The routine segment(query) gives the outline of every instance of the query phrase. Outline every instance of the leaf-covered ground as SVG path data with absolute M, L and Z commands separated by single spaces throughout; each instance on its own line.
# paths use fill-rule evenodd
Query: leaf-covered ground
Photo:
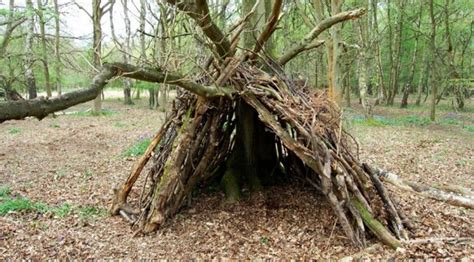
M 93 258 L 223 258 L 244 259 L 267 258 L 297 258 L 334 259 L 347 257 L 358 258 L 434 258 L 461 257 L 474 258 L 474 214 L 472 210 L 455 207 L 387 186 L 417 228 L 411 238 L 456 239 L 472 239 L 461 241 L 447 241 L 409 245 L 403 252 L 395 252 L 371 240 L 367 249 L 360 250 L 351 246 L 339 228 L 334 215 L 324 199 L 311 189 L 298 185 L 268 188 L 261 194 L 231 205 L 222 202 L 223 196 L 219 189 L 207 189 L 195 195 L 190 206 L 185 208 L 165 227 L 154 235 L 134 237 L 132 229 L 119 217 L 110 217 L 106 211 L 110 203 L 112 187 L 126 178 L 146 142 L 159 128 L 165 115 L 161 112 L 148 110 L 144 100 L 131 107 L 123 106 L 118 100 L 107 100 L 105 104 L 106 114 L 99 117 L 90 116 L 86 110 L 90 105 L 85 104 L 68 110 L 79 112 L 41 120 L 10 121 L 0 124 L 0 259 Z M 451 113 L 448 107 L 439 113 L 440 121 L 436 124 L 428 124 L 423 112 L 415 108 L 408 111 L 377 106 L 375 121 L 365 121 L 360 116 L 360 109 L 346 110 L 346 127 L 359 140 L 361 159 L 413 181 L 429 185 L 448 183 L 474 189 L 474 153 L 473 113 Z M 132 198 L 140 194 L 138 190 L 133 192 Z

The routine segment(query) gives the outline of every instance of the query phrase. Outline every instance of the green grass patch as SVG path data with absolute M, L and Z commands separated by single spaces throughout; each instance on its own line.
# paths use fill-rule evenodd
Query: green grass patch
M 142 139 L 135 144 L 128 148 L 123 154 L 125 156 L 138 156 L 143 155 L 146 150 L 151 142 L 151 139 Z
M 98 208 L 89 206 L 84 206 L 74 207 L 68 203 L 64 203 L 58 206 L 50 206 L 45 203 L 40 202 L 36 202 L 24 197 L 20 197 L 12 195 L 12 190 L 8 187 L 0 187 L 0 216 L 4 216 L 11 212 L 34 212 L 42 214 L 48 213 L 52 213 L 56 217 L 63 218 L 71 214 L 77 214 L 81 218 L 88 218 L 97 216 L 102 217 L 107 215 L 107 210 L 102 208 Z
M 11 194 L 11 190 L 10 188 L 6 186 L 2 186 L 1 188 L 0 186 L 0 200 L 1 200 L 6 197 L 7 197 Z
M 474 125 L 467 125 L 463 128 L 465 129 L 469 132 L 473 132 L 474 134 Z
M 17 134 L 21 132 L 21 129 L 16 127 L 13 127 L 8 130 L 9 134 Z
M 396 118 L 389 118 L 382 116 L 377 115 L 372 118 L 368 119 L 362 116 L 358 115 L 353 115 L 348 117 L 348 121 L 352 124 L 356 124 L 364 126 L 372 127 L 395 126 L 425 126 L 429 125 L 433 123 L 443 125 L 454 125 L 463 126 L 463 121 L 455 118 L 443 118 L 433 122 L 427 117 L 414 115 L 401 116 Z
M 101 217 L 105 217 L 107 214 L 107 210 L 102 208 L 98 208 L 89 206 L 85 206 L 83 207 L 78 207 L 77 210 L 77 214 L 78 214 L 80 218 L 88 218 L 96 216 Z
M 3 216 L 11 212 L 32 211 L 36 211 L 40 213 L 45 213 L 48 209 L 47 205 L 43 203 L 36 203 L 26 198 L 21 197 L 19 198 L 14 198 L 6 197 L 1 200 L 0 205 L 0 215 Z
M 69 115 L 76 116 L 84 117 L 97 116 L 111 116 L 117 114 L 117 112 L 113 110 L 109 109 L 102 109 L 100 113 L 96 113 L 92 112 L 93 111 L 89 109 L 89 110 L 82 111 L 78 111 L 71 114 Z

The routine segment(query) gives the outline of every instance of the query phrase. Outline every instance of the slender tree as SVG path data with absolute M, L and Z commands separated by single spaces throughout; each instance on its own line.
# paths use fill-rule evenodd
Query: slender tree
M 125 27 L 124 48 L 123 53 L 124 51 L 124 62 L 128 64 L 131 60 L 131 51 L 132 53 L 131 44 L 131 37 L 130 20 L 129 15 L 128 0 L 121 0 L 122 3 Z M 125 79 L 124 82 L 124 103 L 128 105 L 130 105 L 134 104 L 131 98 L 131 93 L 132 83 L 130 79 Z M 113 21 L 110 22 L 113 23 Z
M 55 57 L 55 61 L 56 89 L 58 95 L 62 95 L 61 74 L 62 76 L 61 67 L 61 63 L 60 42 L 60 15 L 58 3 L 58 0 L 53 0 L 54 8 L 55 33 L 54 51 Z
M 25 53 L 24 60 L 24 72 L 26 83 L 27 88 L 29 96 L 28 95 L 29 99 L 33 99 L 37 97 L 37 93 L 36 80 L 33 69 L 34 64 L 33 43 L 35 23 L 34 20 L 34 9 L 33 5 L 32 0 L 26 0 L 27 31 L 25 39 L 24 52 Z
M 412 59 L 410 67 L 408 79 L 405 84 L 403 90 L 403 94 L 400 106 L 402 108 L 406 108 L 408 105 L 408 99 L 409 95 L 412 90 L 412 89 L 414 78 L 416 68 L 419 57 L 420 47 L 419 41 L 421 28 L 421 23 L 423 12 L 423 6 L 424 6 L 422 2 L 421 3 L 420 1 L 418 14 L 416 18 L 416 25 L 414 35 L 414 40 L 415 44 L 413 52 Z
M 431 71 L 430 76 L 431 96 L 431 100 L 430 119 L 435 122 L 436 116 L 436 103 L 438 87 L 438 84 L 436 80 L 436 45 L 435 41 L 436 37 L 436 22 L 434 12 L 434 7 L 433 0 L 429 0 L 429 12 L 431 29 L 429 43 L 431 54 L 431 66 L 430 64 Z
M 52 96 L 51 85 L 49 69 L 48 57 L 48 53 L 46 41 L 45 30 L 45 26 L 46 22 L 44 16 L 44 10 L 43 12 L 44 7 L 42 1 L 44 0 L 37 0 L 37 12 L 39 20 L 40 35 L 41 43 L 41 52 L 42 62 L 44 70 L 45 85 L 47 94 L 47 98 Z
M 401 49 L 403 38 L 403 29 L 405 16 L 405 12 L 404 8 L 407 0 L 399 0 L 397 7 L 398 13 L 398 17 L 396 29 L 394 33 L 395 38 L 393 44 L 391 41 L 390 44 L 391 48 L 390 49 L 391 65 L 390 76 L 389 95 L 387 100 L 387 104 L 392 105 L 394 104 L 395 97 L 398 93 L 399 89 L 399 82 L 401 63 L 401 53 L 402 49 Z M 391 29 L 392 27 L 390 18 L 388 22 L 389 23 L 388 27 Z M 387 8 L 389 13 L 388 17 L 391 18 L 390 12 L 390 8 L 391 7 Z M 392 35 L 392 29 L 391 31 L 390 35 Z

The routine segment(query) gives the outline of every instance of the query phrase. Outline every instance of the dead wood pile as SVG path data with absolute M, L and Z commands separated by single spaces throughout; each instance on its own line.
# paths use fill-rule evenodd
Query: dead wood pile
M 181 93 L 174 104 L 172 112 L 144 155 L 140 160 L 125 183 L 116 189 L 112 212 L 116 214 L 121 214 L 128 219 L 142 232 L 147 233 L 156 230 L 179 211 L 198 183 L 205 183 L 214 177 L 222 175 L 218 170 L 228 158 L 233 149 L 235 141 L 236 109 L 239 99 L 249 105 L 257 112 L 259 120 L 275 135 L 278 161 L 286 174 L 305 181 L 323 194 L 330 203 L 344 232 L 355 245 L 364 246 L 369 230 L 387 244 L 395 248 L 400 246 L 399 239 L 407 239 L 406 227 L 408 223 L 392 201 L 377 176 L 368 167 L 361 164 L 357 156 L 357 144 L 342 128 L 340 108 L 327 97 L 326 93 L 296 84 L 277 68 L 268 63 L 265 71 L 249 64 L 232 61 L 220 75 L 217 86 L 231 86 L 237 91 L 230 97 L 222 97 L 212 100 L 205 99 L 186 91 Z M 125 200 L 149 158 L 153 158 L 153 165 L 150 172 L 146 175 L 146 182 L 138 206 L 131 207 Z

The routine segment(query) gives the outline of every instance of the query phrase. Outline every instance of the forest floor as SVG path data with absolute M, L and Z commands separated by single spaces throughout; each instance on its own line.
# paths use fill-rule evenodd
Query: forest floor
M 85 111 L 91 104 L 80 105 L 68 110 L 76 113 L 47 118 L 43 120 L 8 121 L 0 125 L 0 260 L 60 258 L 156 258 L 163 257 L 176 259 L 211 258 L 253 259 L 258 258 L 290 258 L 339 259 L 349 256 L 353 258 L 435 258 L 460 257 L 474 258 L 474 211 L 463 208 L 455 207 L 386 185 L 417 228 L 412 234 L 413 239 L 431 238 L 443 241 L 431 243 L 408 245 L 404 251 L 395 252 L 371 239 L 366 250 L 353 248 L 336 223 L 336 219 L 325 199 L 308 188 L 296 184 L 265 189 L 263 196 L 245 199 L 235 204 L 222 204 L 223 195 L 220 190 L 204 190 L 193 198 L 191 206 L 185 208 L 161 230 L 148 236 L 137 236 L 123 219 L 107 215 L 114 185 L 125 180 L 138 158 L 135 154 L 142 149 L 163 123 L 164 113 L 147 109 L 146 99 L 139 100 L 135 106 L 125 106 L 115 98 L 104 101 L 106 115 L 98 117 L 91 116 Z M 360 159 L 376 166 L 393 172 L 406 179 L 428 185 L 448 183 L 474 189 L 474 115 L 472 103 L 468 105 L 468 112 L 453 112 L 446 101 L 437 115 L 440 120 L 433 125 L 427 121 L 427 108 L 410 108 L 404 111 L 394 107 L 375 107 L 375 120 L 367 121 L 362 118 L 360 106 L 345 110 L 346 127 L 360 142 Z M 471 239 L 466 241 L 444 241 L 446 238 Z M 140 187 L 130 197 L 138 197 Z

